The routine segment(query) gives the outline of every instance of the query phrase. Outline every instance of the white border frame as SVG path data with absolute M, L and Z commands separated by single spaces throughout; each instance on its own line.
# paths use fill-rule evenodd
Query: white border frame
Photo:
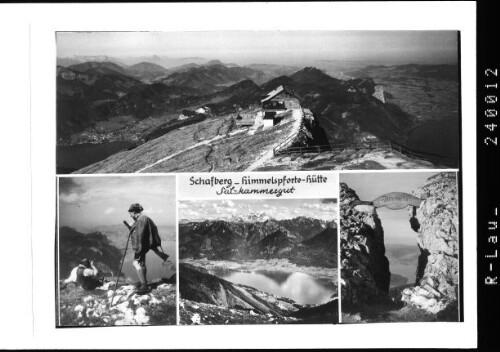
M 399 347 L 472 348 L 477 345 L 476 284 L 476 182 L 475 139 L 476 2 L 351 2 L 347 3 L 292 3 L 134 4 L 38 4 L 0 5 L 1 42 L 9 48 L 1 59 L 7 81 L 0 89 L 1 96 L 8 97 L 2 104 L 1 117 L 19 117 L 16 127 L 19 133 L 6 133 L 4 152 L 15 149 L 15 153 L 4 153 L 8 186 L 7 194 L 12 200 L 3 210 L 11 216 L 5 236 L 18 235 L 9 246 L 20 250 L 7 253 L 7 260 L 16 263 L 22 281 L 16 290 L 16 304 L 7 304 L 0 325 L 3 348 L 215 348 L 348 348 Z M 181 326 L 74 329 L 56 329 L 54 317 L 54 276 L 55 162 L 55 31 L 82 30 L 153 30 L 157 31 L 208 30 L 225 30 L 230 29 L 257 30 L 461 30 L 463 164 L 464 298 L 464 323 L 428 323 L 290 326 L 220 326 L 186 327 Z M 32 177 L 32 195 L 27 186 L 30 170 Z M 25 218 L 32 214 L 31 229 Z M 26 279 L 33 274 L 33 287 Z M 9 299 L 13 291 L 3 293 Z M 18 214 L 13 214 L 14 207 L 18 207 Z

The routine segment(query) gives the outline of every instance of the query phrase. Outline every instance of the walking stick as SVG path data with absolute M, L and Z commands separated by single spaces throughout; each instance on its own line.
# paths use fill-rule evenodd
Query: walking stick
M 112 306 L 113 304 L 114 296 L 115 296 L 119 278 L 121 273 L 124 262 L 126 256 L 127 248 L 128 250 L 128 245 L 130 238 L 131 233 L 129 233 L 127 240 L 125 249 L 124 254 L 121 261 L 120 267 L 115 284 L 114 291 L 112 296 L 110 305 Z M 125 225 L 129 230 L 130 232 L 131 226 L 124 220 L 123 222 Z

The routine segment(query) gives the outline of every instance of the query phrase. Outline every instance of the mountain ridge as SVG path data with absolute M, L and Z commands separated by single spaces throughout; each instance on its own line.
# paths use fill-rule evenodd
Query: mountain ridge
M 261 222 L 233 222 L 226 220 L 206 220 L 202 222 L 179 222 L 179 258 L 200 258 L 204 257 L 215 260 L 222 260 L 286 258 L 302 265 L 314 265 L 332 267 L 336 266 L 337 227 L 334 222 L 302 217 L 285 220 L 267 219 Z

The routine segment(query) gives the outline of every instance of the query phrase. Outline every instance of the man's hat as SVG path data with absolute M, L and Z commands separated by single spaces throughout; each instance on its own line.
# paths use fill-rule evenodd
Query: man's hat
M 142 206 L 138 203 L 134 203 L 130 205 L 128 212 L 140 213 L 141 212 L 144 210 Z
M 90 267 L 90 260 L 85 258 L 86 259 L 82 259 L 80 263 L 82 265 L 88 268 Z

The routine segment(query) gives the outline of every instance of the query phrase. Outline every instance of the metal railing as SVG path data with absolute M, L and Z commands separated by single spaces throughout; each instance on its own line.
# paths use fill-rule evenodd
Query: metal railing
M 303 129 L 304 121 L 304 114 L 303 112 L 299 127 L 295 133 L 288 137 L 277 145 L 273 150 L 274 155 L 278 155 L 281 151 L 289 149 L 289 146 L 292 144 L 299 134 L 299 132 Z M 292 116 L 292 111 L 287 111 L 286 113 L 279 117 L 283 118 Z
M 274 155 L 297 154 L 320 154 L 320 153 L 341 151 L 346 149 L 363 150 L 371 150 L 383 148 L 387 148 L 413 160 L 420 160 L 430 162 L 435 165 L 441 167 L 459 167 L 459 158 L 418 151 L 411 149 L 400 144 L 389 140 L 389 141 L 358 142 L 346 143 L 337 143 L 326 145 L 287 147 L 282 148 L 276 147 L 274 151 Z M 287 141 L 282 143 L 285 145 Z
M 315 146 L 307 146 L 291 147 L 281 150 L 279 150 L 275 151 L 275 155 L 292 154 L 306 154 L 317 153 L 317 154 L 325 152 L 331 151 L 331 147 L 328 145 L 317 145 Z
M 293 154 L 316 153 L 320 153 L 327 152 L 338 151 L 346 149 L 353 149 L 357 150 L 368 149 L 368 150 L 377 149 L 383 147 L 388 147 L 388 142 L 356 142 L 354 143 L 340 143 L 321 145 L 306 146 L 302 146 L 283 148 L 275 151 L 275 155 L 286 154 Z
M 437 166 L 444 167 L 444 166 L 451 167 L 459 167 L 460 161 L 458 157 L 446 156 L 441 155 L 437 154 L 418 151 L 411 149 L 393 141 L 389 141 L 389 148 L 394 151 L 398 152 L 403 155 L 416 160 L 421 160 L 430 162 Z
M 328 152 L 339 151 L 347 149 L 362 150 L 370 150 L 382 148 L 387 148 L 413 160 L 420 160 L 430 162 L 435 165 L 441 167 L 459 167 L 460 161 L 457 157 L 446 156 L 414 150 L 395 142 L 391 140 L 381 141 L 350 142 L 346 143 L 336 143 L 325 145 L 301 146 L 291 147 L 298 135 L 300 130 L 302 130 L 304 122 L 304 118 L 302 118 L 300 127 L 297 132 L 287 138 L 276 146 L 273 150 L 274 155 L 295 154 L 318 154 Z M 303 111 L 303 117 L 306 115 Z

